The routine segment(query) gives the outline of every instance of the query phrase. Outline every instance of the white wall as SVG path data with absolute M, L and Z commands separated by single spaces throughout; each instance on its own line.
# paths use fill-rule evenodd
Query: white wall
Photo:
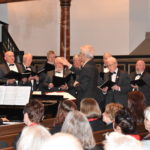
M 148 12 L 148 10 L 150 6 L 150 3 L 147 2 L 150 1 L 150 0 L 130 0 L 130 21 L 129 19 L 130 25 L 130 31 L 129 29 L 130 37 L 130 45 L 129 43 L 130 47 L 129 50 L 131 53 L 133 49 L 134 50 L 145 38 L 145 33 L 149 31 L 150 27 L 148 27 L 148 23 L 150 20 L 150 18 L 149 19 L 148 16 L 150 17 L 150 13 L 149 15 Z
M 100 0 L 72 0 L 71 7 L 71 56 L 79 51 L 79 47 L 84 44 L 89 44 L 93 45 L 96 51 L 96 55 L 102 55 L 105 51 L 109 51 L 111 53 L 115 55 L 120 55 L 129 54 L 140 42 L 144 40 L 145 36 L 145 32 L 149 30 L 150 26 L 150 11 L 147 10 L 150 8 L 150 0 Z M 56 50 L 57 55 L 59 55 L 59 47 L 60 17 L 60 4 L 59 0 L 36 0 L 38 1 L 23 2 L 11 3 L 3 5 L 4 4 L 0 5 L 0 20 L 6 21 L 10 24 L 9 28 L 10 32 L 19 48 L 20 49 L 26 52 L 30 52 L 34 55 L 39 56 L 44 56 L 48 50 L 52 49 Z

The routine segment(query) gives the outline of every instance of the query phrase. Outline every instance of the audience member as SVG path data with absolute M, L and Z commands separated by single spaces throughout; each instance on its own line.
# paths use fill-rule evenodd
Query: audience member
M 40 101 L 36 100 L 31 100 L 24 108 L 23 112 L 24 116 L 24 123 L 28 126 L 33 126 L 39 124 L 44 118 L 44 106 Z
M 135 85 L 131 84 L 133 90 L 137 90 L 143 92 L 145 96 L 146 100 L 146 104 L 149 105 L 150 105 L 150 91 L 149 93 L 150 89 L 150 75 L 146 70 L 146 66 L 144 61 L 142 60 L 138 60 L 136 63 L 135 68 L 135 72 L 133 72 L 130 74 L 130 78 L 131 82 L 133 80 L 137 80 L 141 79 L 146 83 L 143 85 Z
M 122 109 L 117 112 L 116 111 L 115 120 L 113 126 L 114 127 L 114 131 L 124 134 L 129 135 L 133 137 L 138 140 L 142 139 L 141 138 L 137 133 L 136 130 L 136 121 L 132 114 L 129 110 L 130 109 L 124 108 Z
M 144 110 L 144 122 L 145 128 L 149 133 L 142 139 L 145 140 L 150 140 L 150 106 L 148 107 Z
M 73 135 L 78 138 L 81 143 L 83 147 L 83 149 L 90 150 L 97 150 L 99 149 L 96 145 L 93 135 L 92 129 L 85 115 L 82 113 L 78 111 L 72 111 L 70 112 L 69 112 L 63 124 L 61 132 L 68 133 Z
M 5 63 L 1 64 L 0 65 L 0 83 L 8 85 L 18 85 L 18 81 L 14 78 L 6 78 L 5 76 L 11 71 L 13 71 L 17 72 L 22 73 L 22 66 L 19 64 L 15 63 L 15 59 L 14 54 L 12 51 L 6 51 L 4 55 L 4 57 Z
M 48 149 L 44 149 L 45 144 L 49 142 L 50 136 L 51 136 L 48 130 L 44 127 L 40 125 L 35 125 L 37 126 L 26 126 L 23 130 L 20 137 L 18 142 L 17 143 L 17 150 L 46 150 Z
M 77 108 L 76 104 L 72 101 L 68 100 L 63 100 L 65 101 L 61 101 L 59 104 L 57 113 L 55 121 L 53 126 L 54 126 L 51 131 L 52 135 L 53 134 L 57 132 L 60 132 L 62 125 L 66 117 L 69 112 L 77 109 Z
M 104 150 L 135 150 L 133 149 L 138 150 L 143 150 L 142 147 L 142 146 L 141 142 L 130 136 L 121 134 L 122 133 L 113 132 L 108 135 L 106 135 L 106 140 L 104 142 Z
M 106 128 L 105 126 L 106 126 L 102 120 L 102 114 L 98 104 L 96 100 L 92 98 L 86 98 L 82 100 L 81 99 L 80 107 L 80 111 L 87 117 L 89 122 L 91 126 L 93 131 L 97 131 L 102 130 Z
M 113 102 L 119 103 L 125 106 L 127 106 L 127 94 L 130 90 L 130 80 L 128 74 L 126 72 L 122 71 L 118 68 L 118 64 L 116 58 L 112 57 L 109 57 L 107 60 L 107 66 L 109 70 L 109 72 L 104 74 L 104 81 L 108 81 L 109 80 L 115 83 L 114 84 L 112 87 L 107 87 L 109 86 L 104 87 L 101 89 L 103 93 L 105 96 L 106 104 Z
M 106 128 L 108 129 L 112 129 L 113 127 L 113 123 L 115 120 L 115 116 L 117 111 L 121 110 L 123 107 L 124 106 L 118 103 L 110 103 L 106 105 L 105 110 L 103 114 L 103 123 L 104 121 L 107 125 Z
M 47 149 L 54 150 L 61 150 L 59 149 L 66 150 L 83 150 L 82 146 L 78 139 L 72 135 L 71 134 L 61 133 L 57 133 L 53 135 L 52 135 L 49 141 L 50 142 L 47 142 L 41 150 L 49 150 Z
M 139 91 L 131 91 L 133 92 L 129 92 L 128 95 L 128 107 L 132 114 L 134 116 L 136 121 L 138 125 L 141 124 L 143 124 L 144 120 L 144 110 L 146 106 L 145 105 L 145 97 L 143 93 Z

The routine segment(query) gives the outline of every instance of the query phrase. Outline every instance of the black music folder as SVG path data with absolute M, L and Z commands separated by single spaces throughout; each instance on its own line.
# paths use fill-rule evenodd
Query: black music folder
M 130 84 L 141 86 L 145 85 L 146 83 L 141 79 L 136 80 L 130 81 Z
M 5 75 L 5 78 L 12 79 L 21 80 L 23 78 L 28 78 L 30 75 L 31 74 L 27 72 L 21 73 L 13 71 L 10 71 L 9 73 Z
M 55 68 L 55 66 L 51 64 L 47 63 L 46 63 L 44 68 L 45 70 L 45 72 L 54 70 Z
M 117 83 L 110 81 L 112 80 L 108 80 L 106 81 L 102 84 L 99 86 L 97 87 L 99 88 L 103 88 L 107 87 L 110 88 L 116 84 Z
M 69 75 L 65 77 L 61 77 L 55 76 L 53 77 L 53 81 L 54 87 L 61 87 L 59 86 L 63 85 L 69 81 L 71 77 L 71 74 L 69 74 Z

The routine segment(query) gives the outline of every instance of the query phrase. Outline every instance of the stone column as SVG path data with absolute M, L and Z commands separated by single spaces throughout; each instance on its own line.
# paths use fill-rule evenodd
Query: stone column
M 61 12 L 60 30 L 60 56 L 64 56 L 65 57 L 69 60 L 70 56 L 70 12 L 71 0 L 60 0 Z

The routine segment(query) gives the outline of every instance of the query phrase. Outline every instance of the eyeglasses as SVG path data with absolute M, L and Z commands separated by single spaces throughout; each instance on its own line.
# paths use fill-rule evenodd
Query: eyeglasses
M 105 66 L 110 67 L 116 64 L 114 63 L 112 64 L 107 65 Z

